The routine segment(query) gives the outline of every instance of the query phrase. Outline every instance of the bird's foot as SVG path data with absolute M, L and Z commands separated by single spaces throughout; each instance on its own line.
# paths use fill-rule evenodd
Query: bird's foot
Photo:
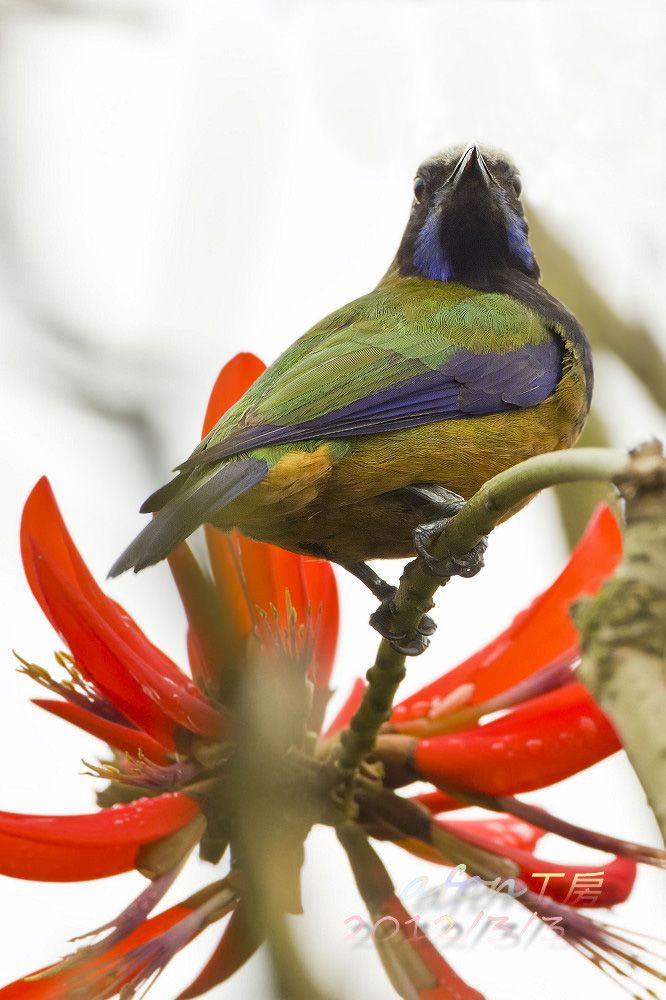
M 442 559 L 433 556 L 430 551 L 431 545 L 445 528 L 448 520 L 444 519 L 418 526 L 414 533 L 414 543 L 418 555 L 431 575 L 446 579 L 456 576 L 467 578 L 475 576 L 483 566 L 487 542 L 485 537 L 467 553 L 461 556 L 452 556 Z
M 378 608 L 370 617 L 370 625 L 384 637 L 398 653 L 407 656 L 413 656 L 420 655 L 429 646 L 429 638 L 436 629 L 436 624 L 430 616 L 424 615 L 418 627 L 411 633 L 396 633 L 393 623 L 396 611 L 393 601 L 397 588 L 392 588 L 393 593 L 385 597 L 381 602 Z
M 364 584 L 381 602 L 379 607 L 370 618 L 370 623 L 382 636 L 388 640 L 396 651 L 402 654 L 411 656 L 418 655 L 426 649 L 429 643 L 428 637 L 432 635 L 436 629 L 436 623 L 428 615 L 424 615 L 417 630 L 411 635 L 397 633 L 392 625 L 395 614 L 395 608 L 393 602 L 397 588 L 381 578 L 365 563 L 345 564 L 345 568 Z
M 382 578 L 364 562 L 358 562 L 356 563 L 347 563 L 343 564 L 344 568 L 364 584 L 376 598 L 382 601 L 395 595 L 396 588 Z

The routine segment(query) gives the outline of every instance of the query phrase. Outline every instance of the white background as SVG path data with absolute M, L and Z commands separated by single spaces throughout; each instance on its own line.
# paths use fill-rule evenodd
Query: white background
M 3 455 L 0 577 L 2 809 L 31 812 L 87 812 L 92 806 L 92 779 L 80 777 L 80 758 L 101 753 L 102 745 L 28 704 L 39 693 L 15 673 L 10 648 L 46 665 L 57 643 L 23 583 L 17 550 L 20 506 L 39 474 L 48 473 L 76 541 L 99 579 L 141 523 L 137 505 L 196 442 L 207 393 L 221 364 L 239 349 L 251 349 L 269 361 L 319 317 L 373 286 L 392 257 L 408 212 L 414 170 L 421 159 L 444 145 L 473 139 L 507 148 L 521 167 L 527 193 L 615 307 L 665 335 L 663 312 L 666 9 L 660 1 L 586 3 L 539 0 L 362 0 L 257 2 L 6 2 L 1 6 L 0 121 L 0 409 Z M 450 585 L 438 608 L 439 631 L 429 655 L 411 665 L 406 687 L 415 688 L 495 633 L 556 574 L 566 556 L 549 497 L 543 497 L 494 535 L 483 575 Z M 110 919 L 144 884 L 135 874 L 65 887 L 0 879 L 0 983 L 61 955 L 65 939 Z M 304 882 L 308 919 L 295 924 L 322 982 L 352 1000 L 379 1000 L 391 994 L 371 948 L 351 949 L 343 921 L 360 907 L 337 846 L 325 830 L 310 839 Z M 457 969 L 492 1000 L 554 1000 L 624 996 L 582 959 L 543 940 L 526 949 L 468 948 L 449 953 Z M 533 799 L 570 819 L 610 833 L 657 844 L 656 829 L 631 770 L 619 756 Z M 172 655 L 183 658 L 183 620 L 164 568 L 109 584 L 109 589 Z M 337 680 L 342 691 L 371 661 L 376 639 L 365 623 L 373 604 L 355 582 L 341 578 L 343 628 Z M 627 377 L 602 364 L 598 392 L 612 399 L 615 431 L 626 445 L 662 429 Z M 640 871 L 635 896 L 610 918 L 654 934 L 666 924 L 662 876 Z M 213 928 L 172 964 L 150 995 L 168 1000 L 196 974 L 216 939 Z M 221 997 L 270 996 L 261 957 L 218 992 Z M 418 874 L 440 882 L 443 873 L 387 847 L 384 852 L 399 887 Z M 193 862 L 168 899 L 174 902 L 215 875 L 211 869 Z M 551 839 L 542 845 L 556 859 L 585 861 L 598 855 Z

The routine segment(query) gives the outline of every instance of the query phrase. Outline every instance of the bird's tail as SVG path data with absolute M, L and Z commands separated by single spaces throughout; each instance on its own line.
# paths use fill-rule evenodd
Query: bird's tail
M 197 528 L 213 518 L 226 506 L 263 480 L 268 471 L 267 462 L 249 456 L 203 473 L 181 475 L 151 496 L 141 510 L 160 508 L 152 519 L 116 561 L 108 574 L 113 578 L 130 569 L 136 572 L 162 560 Z

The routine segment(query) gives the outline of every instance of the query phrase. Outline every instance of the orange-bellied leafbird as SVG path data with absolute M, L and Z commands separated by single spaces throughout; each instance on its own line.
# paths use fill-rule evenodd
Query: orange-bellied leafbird
M 364 564 L 367 559 L 410 556 L 418 549 L 434 573 L 440 568 L 426 550 L 434 529 L 493 475 L 534 454 L 571 446 L 580 434 L 590 405 L 592 369 L 586 336 L 573 316 L 542 287 L 520 201 L 520 177 L 507 156 L 474 146 L 446 151 L 424 162 L 417 172 L 410 218 L 394 260 L 375 289 L 325 317 L 283 353 L 216 424 L 169 483 L 150 497 L 141 509 L 157 513 L 113 566 L 111 575 L 155 564 L 204 522 L 225 530 L 236 527 L 252 538 L 338 562 L 359 576 L 380 597 L 387 599 L 391 590 Z

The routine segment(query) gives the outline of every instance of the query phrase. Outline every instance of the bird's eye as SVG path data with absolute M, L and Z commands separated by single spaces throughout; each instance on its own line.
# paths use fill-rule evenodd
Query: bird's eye
M 425 191 L 425 182 L 422 177 L 417 177 L 414 182 L 414 197 L 417 203 L 420 203 L 421 200 Z
M 515 193 L 517 197 L 520 197 L 522 190 L 522 182 L 520 176 L 516 174 L 513 177 L 511 182 Z

